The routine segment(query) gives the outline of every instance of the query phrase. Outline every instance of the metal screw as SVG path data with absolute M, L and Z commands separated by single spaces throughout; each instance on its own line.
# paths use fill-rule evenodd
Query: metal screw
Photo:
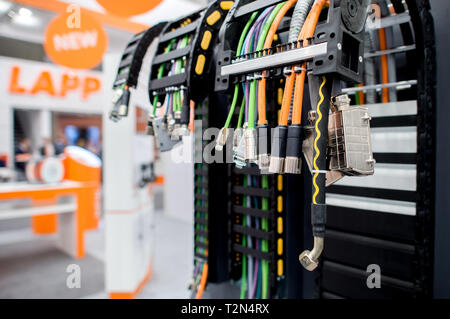
M 342 45 L 343 44 L 339 43 L 337 45 L 338 50 L 342 50 Z
M 359 62 L 363 63 L 361 62 L 363 62 L 363 57 L 361 55 L 359 58 Z
M 314 110 L 310 110 L 308 113 L 308 119 L 311 123 L 312 125 L 315 121 L 317 116 L 317 112 Z

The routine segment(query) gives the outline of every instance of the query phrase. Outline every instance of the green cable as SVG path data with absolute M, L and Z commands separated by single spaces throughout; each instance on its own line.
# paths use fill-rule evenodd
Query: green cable
M 241 35 L 239 40 L 237 49 L 236 54 L 240 54 L 246 36 L 252 24 L 256 18 L 258 14 L 258 12 L 254 12 L 246 24 Z M 226 128 L 228 128 L 235 110 L 236 105 L 239 92 L 239 84 L 236 84 L 235 86 L 232 104 L 228 114 L 228 116 L 224 126 Z
M 237 127 L 238 129 L 242 127 L 243 118 L 245 107 L 245 97 L 243 97 L 240 110 L 238 121 Z
M 254 12 L 245 26 L 239 40 L 237 49 L 236 53 L 239 54 L 240 54 L 246 36 L 252 24 L 256 18 L 258 14 L 258 12 Z
M 274 20 L 278 13 L 285 4 L 287 2 L 282 2 L 276 6 L 265 23 L 257 44 L 256 51 L 263 49 L 264 43 L 270 28 Z M 255 129 L 255 120 L 256 88 L 257 80 L 253 80 L 250 85 L 249 103 L 248 126 L 249 129 Z
M 355 97 L 355 103 L 356 105 L 360 105 L 360 101 L 358 92 L 356 92 Z M 358 87 L 358 85 L 355 85 L 355 87 Z
M 268 286 L 269 266 L 267 260 L 262 260 L 262 298 L 267 300 L 268 296 Z M 262 179 L 262 189 L 268 189 L 269 187 L 268 176 L 263 174 Z M 269 208 L 268 198 L 263 196 L 262 201 L 262 210 L 268 210 Z M 262 228 L 264 231 L 268 231 L 268 222 L 267 218 L 262 218 Z M 263 239 L 262 244 L 262 251 L 267 253 L 268 249 L 268 241 Z
M 247 274 L 247 268 L 246 263 L 247 265 L 246 255 L 241 255 L 243 256 L 242 261 L 242 269 L 241 286 L 240 295 L 240 299 L 245 299 L 246 293 Z
M 157 108 L 156 106 L 159 100 L 159 96 L 157 95 L 156 95 L 153 100 L 153 111 L 152 113 L 155 117 Z M 158 70 L 157 79 L 163 78 L 162 77 L 164 72 L 165 64 L 164 62 L 163 64 L 161 64 Z M 175 43 L 176 39 L 172 39 L 169 43 L 167 47 L 165 48 L 164 53 L 168 53 L 172 48 L 173 44 Z
M 181 111 L 181 95 L 179 91 L 175 91 L 177 92 L 174 92 L 174 105 L 173 110 L 174 112 Z M 174 74 L 178 74 L 181 72 L 182 64 L 182 59 L 178 59 L 176 62 L 176 66 Z M 188 36 L 186 36 L 181 40 L 180 49 L 181 49 L 186 47 L 189 41 L 189 40 Z
M 236 103 L 237 103 L 239 88 L 239 84 L 236 84 L 234 89 L 234 93 L 232 102 L 231 107 L 228 114 L 226 121 L 224 125 L 224 128 L 228 128 L 235 110 Z

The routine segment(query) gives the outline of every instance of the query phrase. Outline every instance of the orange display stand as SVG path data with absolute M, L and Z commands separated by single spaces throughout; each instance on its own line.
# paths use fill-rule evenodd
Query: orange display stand
M 30 199 L 36 205 L 44 205 L 53 204 L 57 202 L 59 198 L 66 196 L 74 196 L 76 204 L 73 214 L 73 229 L 69 230 L 76 237 L 72 239 L 74 247 L 72 249 L 74 257 L 81 258 L 85 256 L 84 241 L 84 232 L 88 230 L 89 218 L 96 210 L 95 198 L 98 190 L 98 184 L 90 182 L 63 182 L 56 185 L 46 185 L 42 184 L 38 185 L 27 184 L 15 185 L 13 184 L 0 190 L 0 200 Z M 57 215 L 51 214 L 40 216 L 33 216 L 33 227 L 41 233 L 49 233 L 57 231 Z M 39 222 L 36 222 L 37 217 Z
M 97 191 L 93 192 L 80 190 L 80 192 L 84 192 L 83 197 L 83 201 L 78 201 L 79 209 L 87 208 L 84 212 L 83 225 L 85 230 L 92 230 L 97 228 L 99 220 L 98 211 L 98 193 L 101 183 L 101 160 L 94 154 L 82 148 L 75 146 L 69 146 L 65 148 L 63 160 L 64 166 L 64 180 L 81 182 L 89 186 L 88 188 L 95 187 Z M 58 219 L 56 214 L 50 214 L 48 215 L 32 217 L 32 224 L 33 232 L 37 234 L 50 234 L 56 232 Z M 35 204 L 41 204 L 41 200 L 36 200 Z M 93 204 L 95 209 L 89 209 Z M 53 200 L 47 198 L 46 201 Z

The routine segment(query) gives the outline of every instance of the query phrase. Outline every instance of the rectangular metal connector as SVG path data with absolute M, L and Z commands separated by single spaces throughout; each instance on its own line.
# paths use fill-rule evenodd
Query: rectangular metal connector
M 329 136 L 329 145 L 330 169 L 342 172 L 347 175 L 370 175 L 374 173 L 374 167 L 375 161 L 373 158 L 370 136 L 370 118 L 367 107 L 356 106 L 352 106 L 337 111 L 330 114 L 328 130 Z

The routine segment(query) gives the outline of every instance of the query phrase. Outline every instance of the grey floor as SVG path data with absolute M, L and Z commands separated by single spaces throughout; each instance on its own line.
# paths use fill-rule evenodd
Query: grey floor
M 104 235 L 102 223 L 98 230 L 86 233 L 86 246 L 87 256 L 81 260 L 75 260 L 58 250 L 55 246 L 55 238 L 51 236 L 34 236 L 29 228 L 28 220 L 20 220 L 12 222 L 1 222 L 0 235 L 0 298 L 106 298 L 107 294 L 104 290 Z M 153 261 L 153 273 L 151 278 L 143 288 L 138 298 L 189 298 L 189 292 L 187 288 L 192 272 L 192 248 L 193 227 L 188 223 L 165 216 L 160 212 L 155 214 L 155 224 L 154 228 L 155 246 Z M 66 285 L 67 274 L 66 269 L 70 263 L 78 263 L 82 270 L 81 289 L 68 289 Z

